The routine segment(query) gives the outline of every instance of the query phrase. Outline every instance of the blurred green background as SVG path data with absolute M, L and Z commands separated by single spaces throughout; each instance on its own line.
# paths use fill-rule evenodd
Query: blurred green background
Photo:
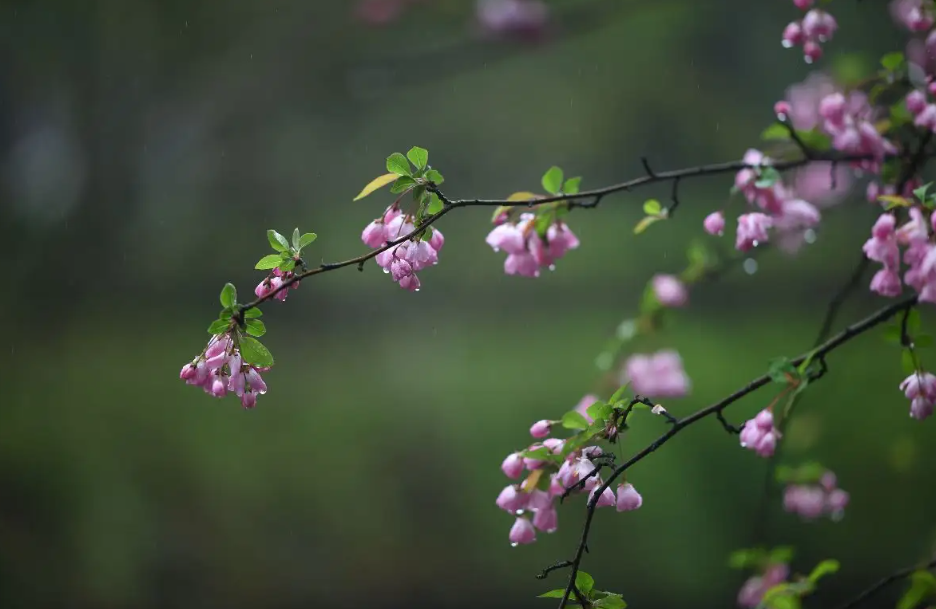
M 511 518 L 493 505 L 505 481 L 498 467 L 504 455 L 529 443 L 529 424 L 564 413 L 596 385 L 595 357 L 620 321 L 636 312 L 644 284 L 655 273 L 682 270 L 687 242 L 701 234 L 701 218 L 724 203 L 731 176 L 684 182 L 679 214 L 636 238 L 632 233 L 644 197 L 668 197 L 668 186 L 607 199 L 598 211 L 574 212 L 569 222 L 583 244 L 538 281 L 502 275 L 502 258 L 484 244 L 491 210 L 459 210 L 440 221 L 447 240 L 439 266 L 424 272 L 419 294 L 401 291 L 375 267 L 330 273 L 305 282 L 285 302 L 266 305 L 267 343 L 278 359 L 256 411 L 242 411 L 234 398 L 217 401 L 177 380 L 178 370 L 202 348 L 225 280 L 248 294 L 263 276 L 252 264 L 268 250 L 264 230 L 298 227 L 320 234 L 307 258 L 314 264 L 360 254 L 360 230 L 390 202 L 388 193 L 350 202 L 393 151 L 424 145 L 453 197 L 498 197 L 537 186 L 544 169 L 556 163 L 591 188 L 640 175 L 643 154 L 659 169 L 739 158 L 771 120 L 771 104 L 811 70 L 873 65 L 880 53 L 904 45 L 882 2 L 834 2 L 840 29 L 826 59 L 812 68 L 779 44 L 781 30 L 797 13 L 791 2 L 622 0 L 553 2 L 553 35 L 540 44 L 479 40 L 470 27 L 474 3 L 457 0 L 420 3 L 400 22 L 378 29 L 355 22 L 352 3 L 336 1 L 249 0 L 6 0 L 0 4 L 0 247 L 7 269 L 0 309 L 5 324 L 0 405 L 0 606 L 60 608 L 189 607 L 545 607 L 554 602 L 533 597 L 565 581 L 560 573 L 541 583 L 533 574 L 574 552 L 585 508 L 581 497 L 560 510 L 560 530 L 529 547 L 508 547 Z M 766 464 L 709 420 L 688 430 L 628 474 L 645 499 L 636 513 L 598 512 L 585 569 L 636 607 L 731 606 L 744 575 L 726 568 L 728 553 L 759 542 L 796 544 L 795 570 L 806 571 L 823 558 L 841 558 L 844 569 L 824 582 L 814 606 L 853 594 L 880 576 L 929 554 L 936 532 L 926 506 L 936 499 L 931 425 L 909 420 L 898 351 L 875 333 L 856 340 L 829 358 L 831 373 L 806 394 L 787 437 L 783 462 L 816 458 L 835 470 L 853 499 L 844 521 L 803 524 L 773 504 L 764 539 L 752 538 Z M 831 213 L 816 242 L 793 257 L 772 250 L 761 256 L 756 274 L 737 271 L 695 290 L 673 330 L 633 348 L 679 347 L 694 384 L 691 397 L 666 404 L 677 416 L 701 408 L 764 372 L 768 359 L 809 348 L 829 299 L 855 264 L 873 213 L 860 192 Z M 844 307 L 837 328 L 882 305 L 863 289 Z M 662 431 L 662 423 L 648 418 L 625 440 L 625 453 L 635 452 Z M 738 424 L 770 401 L 769 388 L 728 410 Z

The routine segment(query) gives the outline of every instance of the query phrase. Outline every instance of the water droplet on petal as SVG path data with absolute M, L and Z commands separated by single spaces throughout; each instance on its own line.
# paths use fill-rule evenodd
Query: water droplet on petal
M 524 515 L 525 511 L 524 509 L 519 509 L 514 513 L 518 516 Z
M 791 41 L 787 40 L 783 40 L 782 39 L 781 44 L 783 48 L 791 48 L 793 47 L 793 43 Z
M 496 253 L 500 251 L 501 250 L 497 247 L 495 247 L 494 246 L 493 251 Z
M 413 291 L 418 292 L 420 291 L 420 288 L 417 288 Z
M 749 258 L 744 261 L 743 266 L 744 271 L 748 274 L 752 275 L 756 273 L 758 269 L 758 265 L 757 261 L 752 258 Z
M 816 232 L 812 229 L 807 229 L 804 233 L 804 239 L 807 243 L 812 244 L 816 242 L 817 236 Z
M 828 37 L 825 35 L 821 34 L 817 36 L 818 40 L 823 43 L 828 42 Z
M 517 547 L 518 545 L 518 543 L 514 543 L 516 542 L 510 544 L 511 547 Z
M 550 264 L 548 268 L 549 268 L 550 271 L 555 271 L 556 268 L 554 264 Z
M 383 271 L 384 274 L 388 274 L 389 273 L 389 269 L 384 268 Z
M 751 243 L 753 243 L 753 247 L 755 247 L 755 248 L 759 246 L 759 241 L 755 240 Z
M 809 56 L 804 56 L 804 60 L 806 64 L 811 64 L 813 63 L 813 59 Z
M 743 442 L 741 442 L 740 445 L 742 448 L 746 448 L 747 447 L 747 443 Z

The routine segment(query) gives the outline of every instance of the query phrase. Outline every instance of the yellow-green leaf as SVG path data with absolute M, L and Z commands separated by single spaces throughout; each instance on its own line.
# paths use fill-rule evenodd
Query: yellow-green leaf
M 634 228 L 634 234 L 640 234 L 646 230 L 650 225 L 654 223 L 664 219 L 663 217 L 659 216 L 647 216 L 640 221 Z
M 356 201 L 365 197 L 377 190 L 395 181 L 399 176 L 393 173 L 388 173 L 376 178 L 366 185 L 362 190 L 353 200 Z
M 516 192 L 507 197 L 507 201 L 515 202 L 518 201 L 525 201 L 534 200 L 540 198 L 540 195 L 531 192 L 523 191 L 519 191 L 521 192 Z
M 890 195 L 882 195 L 877 198 L 879 202 L 889 203 L 888 208 L 901 207 L 909 207 L 913 204 L 909 200 L 905 198 L 900 196 Z

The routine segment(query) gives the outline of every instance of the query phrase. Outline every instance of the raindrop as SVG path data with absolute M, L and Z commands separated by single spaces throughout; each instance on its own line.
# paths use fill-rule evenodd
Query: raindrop
M 389 270 L 385 268 L 384 270 L 383 268 L 383 273 L 386 274 L 390 273 L 389 272 Z
M 514 513 L 518 516 L 520 516 L 524 514 L 525 512 L 525 510 L 521 509 L 519 509 Z
M 807 229 L 804 233 L 804 239 L 808 244 L 812 244 L 816 242 L 817 238 L 817 235 L 814 229 Z
M 740 445 L 742 448 L 746 448 L 747 447 L 747 443 L 743 442 L 741 442 Z
M 752 258 L 749 258 L 744 261 L 743 266 L 744 270 L 747 274 L 752 275 L 756 273 L 758 269 L 758 264 L 756 260 Z
M 418 292 L 420 291 L 420 288 L 417 288 L 413 291 Z
M 514 543 L 516 542 L 510 544 L 511 547 L 517 547 L 518 545 L 518 543 Z
M 819 41 L 823 43 L 828 42 L 828 39 L 826 35 L 820 35 L 817 37 Z
M 548 268 L 549 268 L 550 271 L 555 271 L 556 268 L 554 264 L 550 264 Z
M 498 247 L 494 247 L 493 250 L 496 253 L 500 251 Z
M 812 64 L 814 60 L 809 56 L 807 55 L 803 57 L 806 64 Z
M 781 43 L 784 48 L 791 48 L 793 47 L 793 43 L 787 40 L 783 40 Z
M 753 242 L 753 247 L 755 247 L 755 248 L 759 246 L 759 241 L 755 240 Z

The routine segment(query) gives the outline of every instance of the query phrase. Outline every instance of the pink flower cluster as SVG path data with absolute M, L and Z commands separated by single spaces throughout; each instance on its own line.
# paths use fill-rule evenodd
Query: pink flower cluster
M 190 385 L 202 387 L 205 392 L 215 397 L 222 398 L 230 392 L 239 397 L 244 408 L 252 408 L 256 405 L 257 397 L 267 392 L 267 385 L 259 374 L 269 368 L 260 368 L 243 362 L 236 342 L 227 334 L 213 336 L 203 353 L 181 369 L 180 378 Z
M 744 156 L 742 161 L 750 166 L 739 171 L 735 177 L 735 188 L 742 193 L 748 202 L 761 210 L 740 215 L 738 219 L 735 247 L 740 251 L 747 251 L 769 240 L 769 230 L 774 229 L 785 235 L 797 235 L 818 225 L 822 217 L 816 206 L 798 197 L 792 188 L 787 187 L 781 179 L 765 180 L 763 175 L 771 170 L 772 159 L 755 149 L 749 149 Z M 724 232 L 725 220 L 722 211 L 709 214 L 702 224 L 709 234 L 720 236 Z
M 599 475 L 590 475 L 597 469 L 592 460 L 601 456 L 603 452 L 599 446 L 589 446 L 569 453 L 558 467 L 551 461 L 521 456 L 520 452 L 512 453 L 505 458 L 501 466 L 502 471 L 509 479 L 518 480 L 527 470 L 532 474 L 539 471 L 538 483 L 541 488 L 524 488 L 524 484 L 511 484 L 504 488 L 497 498 L 496 505 L 516 518 L 509 534 L 509 540 L 512 546 L 533 543 L 536 539 L 536 530 L 552 534 L 559 527 L 556 500 L 568 489 L 579 483 L 576 493 L 589 493 L 589 500 L 594 499 L 596 490 L 604 483 Z M 596 507 L 615 506 L 618 512 L 637 510 L 642 504 L 642 498 L 631 483 L 618 484 L 616 495 L 609 487 L 597 498 Z M 561 455 L 566 441 L 556 438 L 545 438 L 553 421 L 544 420 L 535 423 L 531 429 L 532 436 L 543 441 L 532 444 L 527 450 L 534 451 L 545 448 L 553 455 Z M 584 413 L 582 406 L 588 407 L 598 399 L 587 395 L 575 409 Z
M 783 499 L 784 509 L 788 512 L 796 514 L 806 520 L 813 520 L 824 515 L 828 515 L 834 520 L 840 520 L 849 501 L 849 494 L 836 486 L 836 477 L 834 473 L 828 471 L 823 474 L 818 484 L 790 484 L 786 486 Z
M 769 589 L 785 581 L 789 575 L 789 569 L 788 565 L 780 563 L 771 565 L 767 567 L 762 575 L 754 576 L 750 577 L 744 584 L 739 592 L 737 601 L 739 606 L 746 609 L 753 609 L 760 605 L 764 595 Z
M 549 17 L 548 7 L 540 0 L 478 0 L 476 12 L 478 22 L 484 32 L 497 35 L 514 35 L 528 38 L 537 36 L 543 33 L 547 25 Z
M 655 296 L 659 303 L 665 307 L 683 307 L 688 301 L 688 291 L 684 283 L 676 276 L 664 274 L 658 274 L 653 277 L 652 282 L 652 288 Z
M 271 274 L 258 284 L 255 289 L 255 294 L 258 298 L 262 298 L 275 291 L 286 281 L 292 279 L 295 274 L 291 271 L 283 273 L 279 268 L 274 268 Z M 281 301 L 285 301 L 289 291 L 298 288 L 300 282 L 296 281 L 287 288 L 276 292 L 273 298 Z
M 894 19 L 912 32 L 921 32 L 929 30 L 934 25 L 934 16 L 932 4 L 925 0 L 893 0 L 890 5 L 890 10 Z
M 902 381 L 899 387 L 911 401 L 910 416 L 918 420 L 923 420 L 932 415 L 936 401 L 936 376 L 927 372 L 915 372 Z
M 532 277 L 538 277 L 542 268 L 554 269 L 556 261 L 563 257 L 567 251 L 579 247 L 579 241 L 566 224 L 558 220 L 549 225 L 544 238 L 539 235 L 534 225 L 536 217 L 533 213 L 523 213 L 517 223 L 509 222 L 503 217 L 498 218 L 499 224 L 486 236 L 486 241 L 496 253 L 502 249 L 508 254 L 504 264 L 505 274 Z
M 838 91 L 826 96 L 820 101 L 819 114 L 823 120 L 822 129 L 832 137 L 832 147 L 841 152 L 857 155 L 874 157 L 866 160 L 852 161 L 852 166 L 874 173 L 880 172 L 885 155 L 897 153 L 897 147 L 879 133 L 874 122 L 874 110 L 869 103 L 866 95 L 859 91 L 852 91 L 846 96 Z
M 823 54 L 821 44 L 830 40 L 838 27 L 837 22 L 831 14 L 818 8 L 809 10 L 815 0 L 793 0 L 794 4 L 801 10 L 807 11 L 801 20 L 793 21 L 786 26 L 782 35 L 782 44 L 786 49 L 802 45 L 805 63 L 812 63 L 818 60 Z
M 915 89 L 906 96 L 906 106 L 908 110 L 914 118 L 914 125 L 931 131 L 936 132 L 936 104 L 930 103 L 925 92 Z M 936 82 L 931 82 L 927 87 L 931 95 L 936 93 Z
M 416 273 L 430 266 L 438 264 L 438 255 L 444 244 L 444 237 L 441 231 L 433 230 L 429 240 L 409 240 L 380 252 L 375 259 L 376 263 L 398 283 L 400 287 L 412 291 L 419 291 L 420 281 Z M 379 248 L 386 247 L 388 243 L 412 233 L 416 228 L 410 216 L 402 213 L 394 203 L 385 212 L 381 218 L 376 219 L 366 226 L 362 233 L 362 241 L 371 248 Z
M 904 246 L 903 262 L 909 267 L 903 277 L 903 281 L 917 292 L 920 301 L 929 302 L 936 302 L 936 247 L 930 237 L 930 228 L 936 229 L 936 214 L 932 214 L 928 222 L 919 206 L 909 208 L 910 220 L 898 228 L 894 214 L 885 213 L 880 216 L 872 228 L 872 235 L 863 246 L 864 253 L 871 260 L 882 264 L 883 268 L 876 273 L 872 279 L 870 289 L 875 292 L 884 296 L 893 297 L 900 296 L 902 289 L 900 270 L 900 247 Z
M 677 352 L 672 350 L 662 350 L 652 354 L 637 354 L 632 356 L 625 361 L 622 382 L 630 382 L 634 392 L 641 395 L 658 398 L 669 397 L 682 397 L 688 394 L 691 388 L 691 382 L 684 370 L 681 358 Z
M 781 435 L 779 430 L 774 425 L 774 419 L 772 413 L 769 409 L 764 409 L 754 418 L 745 423 L 740 434 L 740 446 L 754 451 L 760 456 L 766 458 L 773 455 L 777 442 Z

